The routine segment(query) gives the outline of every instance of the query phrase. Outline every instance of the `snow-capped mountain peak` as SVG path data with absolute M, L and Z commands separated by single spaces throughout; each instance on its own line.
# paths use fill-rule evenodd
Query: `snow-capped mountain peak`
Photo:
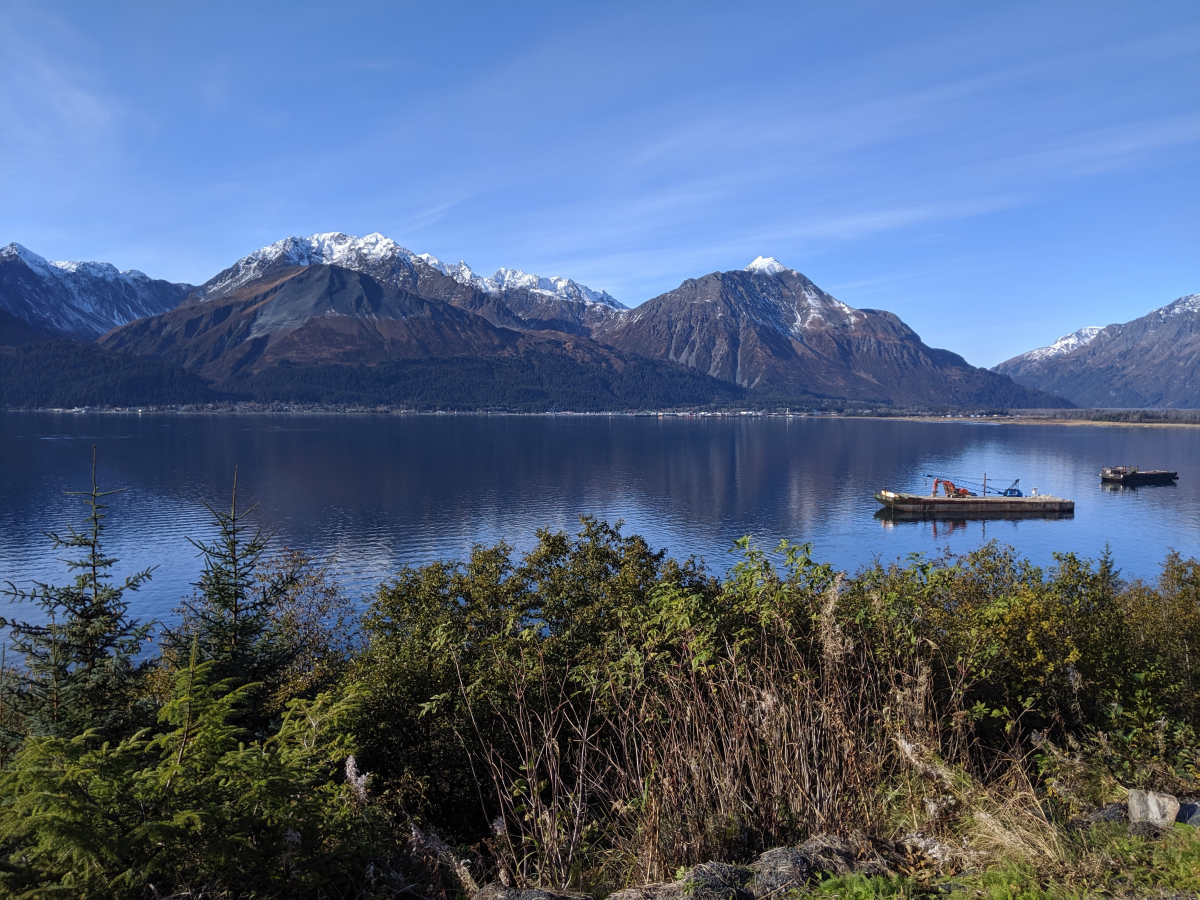
M 46 277 L 52 277 L 57 274 L 49 261 L 18 243 L 13 242 L 0 250 L 0 262 L 20 261 L 31 269 Z
M 489 290 L 488 280 L 476 275 L 466 262 L 461 260 L 455 265 L 447 264 L 430 254 L 424 253 L 416 257 L 432 268 L 462 284 L 474 287 L 489 293 L 494 293 L 494 290 Z
M 1050 345 L 1032 350 L 1016 358 L 1031 361 L 1038 361 L 1064 355 L 1073 351 L 1093 341 L 1103 328 L 1099 326 L 1087 326 L 1060 338 Z
M 191 285 L 154 281 L 138 270 L 121 271 L 111 264 L 102 262 L 51 261 L 14 242 L 0 249 L 0 308 L 48 335 L 66 336 L 91 340 L 113 327 L 135 319 L 164 312 L 181 302 L 191 289 Z
M 502 294 L 508 291 L 522 289 L 549 296 L 587 304 L 600 304 L 622 311 L 627 308 L 604 291 L 595 291 L 570 279 L 556 276 L 549 278 L 530 274 L 518 269 L 500 268 L 490 278 L 477 275 L 463 260 L 456 265 L 448 265 L 430 254 L 420 254 L 418 258 L 430 266 L 464 284 L 469 285 L 490 294 Z
M 111 281 L 118 280 L 149 281 L 149 276 L 137 269 L 121 270 L 109 263 L 92 261 L 55 261 L 49 260 L 13 241 L 4 248 L 0 248 L 0 260 L 19 259 L 32 269 L 44 275 L 58 277 L 79 275 Z
M 773 257 L 764 257 L 760 255 L 745 268 L 745 271 L 765 275 L 775 275 L 787 271 L 792 271 Z
M 1163 318 L 1168 318 L 1183 314 L 1194 313 L 1200 313 L 1200 294 L 1192 294 L 1180 298 L 1174 301 L 1170 304 L 1156 311 Z
M 479 276 L 464 261 L 448 265 L 429 253 L 415 254 L 378 232 L 359 238 L 339 232 L 313 234 L 308 237 L 289 237 L 250 253 L 204 285 L 201 292 L 206 298 L 225 295 L 261 277 L 272 269 L 284 266 L 335 265 L 346 267 L 395 284 L 415 283 L 416 266 L 425 265 L 461 283 L 489 294 L 502 294 L 508 290 L 523 288 L 541 294 L 589 304 L 599 303 L 620 311 L 625 307 L 605 292 L 597 292 L 566 278 L 545 278 L 515 270 L 502 268 L 491 278 Z
M 204 297 L 214 297 L 227 294 L 261 277 L 272 269 L 286 266 L 337 265 L 385 278 L 392 268 L 400 267 L 403 276 L 411 276 L 415 254 L 379 233 L 357 237 L 338 232 L 316 233 L 307 237 L 291 236 L 250 253 L 206 283 L 200 291 Z

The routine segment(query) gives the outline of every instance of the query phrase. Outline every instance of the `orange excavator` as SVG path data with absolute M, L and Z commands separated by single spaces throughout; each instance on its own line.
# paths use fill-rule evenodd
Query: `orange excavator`
M 952 481 L 945 479 L 935 478 L 933 485 L 933 489 L 932 496 L 936 496 L 938 490 L 939 484 L 942 486 L 945 496 L 949 498 L 961 498 L 977 496 L 964 487 L 957 487 Z

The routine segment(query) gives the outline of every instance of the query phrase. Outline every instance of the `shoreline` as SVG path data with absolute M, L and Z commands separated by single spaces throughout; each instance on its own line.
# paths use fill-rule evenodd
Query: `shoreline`
M 1200 427 L 1200 409 L 1161 410 L 1111 409 L 1060 411 L 962 412 L 958 413 L 900 412 L 891 413 L 881 410 L 815 410 L 804 412 L 756 409 L 700 410 L 693 409 L 579 411 L 563 410 L 538 411 L 490 410 L 423 410 L 403 408 L 269 404 L 148 407 L 6 408 L 0 414 L 77 415 L 170 415 L 193 416 L 220 415 L 352 416 L 489 417 L 712 419 L 871 419 L 936 423 L 1047 425 L 1085 425 L 1157 427 Z

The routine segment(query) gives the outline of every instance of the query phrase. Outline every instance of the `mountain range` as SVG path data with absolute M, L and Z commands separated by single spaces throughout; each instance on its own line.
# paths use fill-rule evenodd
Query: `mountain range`
M 108 263 L 84 262 L 51 262 L 14 242 L 0 249 L 0 309 L 43 336 L 93 340 L 111 329 L 138 318 L 166 312 L 182 303 L 194 290 L 193 286 L 152 279 L 138 270 L 119 271 Z M 0 323 L 0 336 L 11 331 Z
M 992 371 L 1011 377 L 1016 383 L 1066 399 L 1076 406 L 1115 408 L 1161 407 L 1166 408 L 1194 408 L 1200 405 L 1200 294 L 1191 294 L 1127 323 L 1085 327 L 1064 337 L 1049 346 L 1032 350 L 997 365 Z
M 489 277 L 406 249 L 378 233 L 361 238 L 333 233 L 287 238 L 248 254 L 201 285 L 173 284 L 101 263 L 54 263 L 12 243 L 0 252 L 0 344 L 24 360 L 14 376 L 40 397 L 62 394 L 51 373 L 38 370 L 39 341 L 89 341 L 105 359 L 107 385 L 123 359 L 161 366 L 194 397 L 209 389 L 213 396 L 452 407 L 623 409 L 670 406 L 855 403 L 904 408 L 1066 406 L 1071 402 L 998 372 L 977 368 L 950 351 L 932 348 L 892 312 L 849 307 L 774 258 L 759 257 L 743 270 L 709 273 L 631 309 L 607 294 L 570 280 L 501 269 Z M 10 384 L 2 399 L 10 405 L 34 404 Z

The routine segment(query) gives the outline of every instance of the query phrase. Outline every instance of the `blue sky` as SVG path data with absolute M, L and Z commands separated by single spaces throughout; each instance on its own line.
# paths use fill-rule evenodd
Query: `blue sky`
M 637 3 L 468 4 L 464 3 L 16 3 L 0 2 L 0 244 L 15 240 L 52 259 L 99 259 L 173 280 L 202 281 L 243 254 L 290 234 L 382 232 L 405 246 L 489 273 L 501 265 L 574 278 L 634 305 L 705 272 L 742 267 L 759 254 L 776 256 L 852 306 L 892 309 L 930 342 L 987 366 L 1085 325 L 1127 320 L 1200 288 L 1200 3 Z

